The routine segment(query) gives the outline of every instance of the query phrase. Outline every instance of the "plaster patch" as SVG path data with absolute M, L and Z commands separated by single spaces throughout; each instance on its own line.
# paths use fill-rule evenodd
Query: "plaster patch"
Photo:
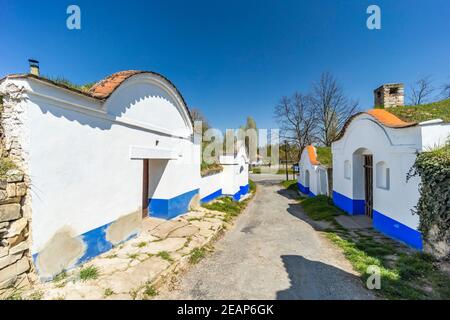
M 189 204 L 189 210 L 198 210 L 200 207 L 200 195 L 197 193 L 191 200 Z
M 41 277 L 46 279 L 51 278 L 65 270 L 73 267 L 84 254 L 87 248 L 84 242 L 80 238 L 76 236 L 73 230 L 69 227 L 64 227 L 56 232 L 52 238 L 48 241 L 43 250 L 40 251 L 37 256 L 35 261 L 36 267 Z
M 139 233 L 142 227 L 142 219 L 141 215 L 142 215 L 141 211 L 136 211 L 136 212 L 123 216 L 118 219 L 109 226 L 106 231 L 106 240 L 110 242 L 114 245 L 116 245 Z

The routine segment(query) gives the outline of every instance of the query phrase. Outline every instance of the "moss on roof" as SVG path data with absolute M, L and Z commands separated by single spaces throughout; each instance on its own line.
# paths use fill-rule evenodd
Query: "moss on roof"
M 401 119 L 405 121 L 412 122 L 421 122 L 436 119 L 441 119 L 445 122 L 450 122 L 450 99 L 443 100 L 427 104 L 413 106 L 393 107 L 386 110 L 395 115 Z
M 321 164 L 328 167 L 332 167 L 332 158 L 331 147 L 316 147 L 316 151 L 317 159 Z

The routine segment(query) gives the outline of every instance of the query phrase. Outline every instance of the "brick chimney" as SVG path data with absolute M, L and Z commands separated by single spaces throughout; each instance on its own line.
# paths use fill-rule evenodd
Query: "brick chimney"
M 383 106 L 384 108 L 388 108 L 396 106 L 404 106 L 404 84 L 400 83 L 393 84 L 385 84 L 374 90 L 374 106 L 379 107 Z
M 33 59 L 29 59 L 30 73 L 31 74 L 36 75 L 34 76 L 39 76 L 40 74 L 39 65 L 39 61 Z

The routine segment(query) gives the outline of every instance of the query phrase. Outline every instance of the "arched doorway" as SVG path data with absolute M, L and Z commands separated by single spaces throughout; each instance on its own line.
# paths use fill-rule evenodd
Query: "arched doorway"
M 372 219 L 373 213 L 373 155 L 370 150 L 363 148 L 358 148 L 353 154 L 353 198 L 356 202 L 355 214 L 363 214 Z

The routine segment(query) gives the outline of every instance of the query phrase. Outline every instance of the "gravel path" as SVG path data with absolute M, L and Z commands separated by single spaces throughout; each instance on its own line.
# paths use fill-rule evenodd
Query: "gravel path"
M 173 288 L 162 288 L 158 299 L 373 299 L 374 295 L 364 287 L 349 263 L 337 249 L 308 223 L 304 219 L 304 214 L 292 195 L 282 190 L 277 180 L 281 177 L 274 175 L 259 175 L 253 180 L 257 180 L 258 190 L 257 194 L 245 213 L 240 216 L 232 230 L 228 231 L 225 236 L 216 243 L 215 251 L 183 274 Z

